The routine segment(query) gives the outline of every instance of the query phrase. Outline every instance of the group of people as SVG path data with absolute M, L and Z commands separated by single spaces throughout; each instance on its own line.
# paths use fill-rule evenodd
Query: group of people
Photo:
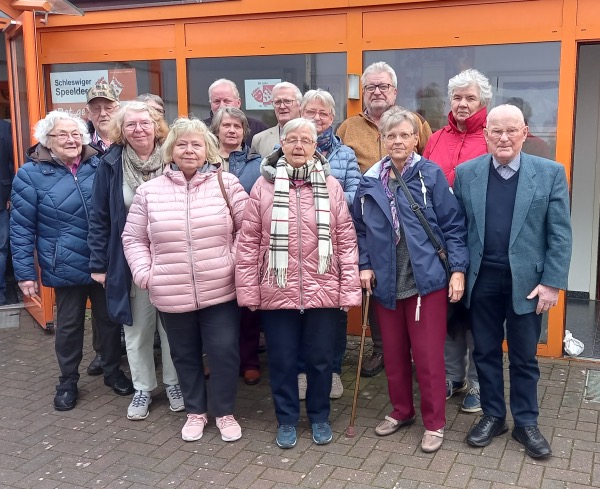
M 422 451 L 435 453 L 443 443 L 446 398 L 467 390 L 461 409 L 484 414 L 466 435 L 469 446 L 485 446 L 507 430 L 502 371 L 502 343 L 506 335 L 510 364 L 510 404 L 515 426 L 512 435 L 532 457 L 549 457 L 552 449 L 537 427 L 537 350 L 542 314 L 558 302 L 559 289 L 565 289 L 571 250 L 568 189 L 562 164 L 521 152 L 528 132 L 521 110 L 510 104 L 487 109 L 493 95 L 488 79 L 474 68 L 450 78 L 448 125 L 434 133 L 421 115 L 396 106 L 397 78 L 391 66 L 379 61 L 367 67 L 362 77 L 364 110 L 334 130 L 335 101 L 329 92 L 319 89 L 302 92 L 290 82 L 281 82 L 272 89 L 277 126 L 268 129 L 243 113 L 236 84 L 223 78 L 210 86 L 211 119 L 179 118 L 168 128 L 155 95 L 121 105 L 108 86 L 93 87 L 87 97 L 93 129 L 91 136 L 82 120 L 65 112 L 53 111 L 36 125 L 36 144 L 15 177 L 11 234 L 15 274 L 25 296 L 38 294 L 33 252 L 36 248 L 43 284 L 55 288 L 57 311 L 56 353 L 61 373 L 53 406 L 60 411 L 76 406 L 86 300 L 90 298 L 104 381 L 120 395 L 134 394 L 126 416 L 133 420 L 146 419 L 157 383 L 153 351 L 154 331 L 160 331 L 164 382 L 172 411 L 187 411 L 181 437 L 189 442 L 201 439 L 211 413 L 224 441 L 238 440 L 243 432 L 234 415 L 238 376 L 251 386 L 260 380 L 258 339 L 262 328 L 266 339 L 271 390 L 278 427 L 275 443 L 283 449 L 296 446 L 301 400 L 305 400 L 314 443 L 327 444 L 334 438 L 329 422 L 330 399 L 342 396 L 341 367 L 346 345 L 347 311 L 361 304 L 361 290 L 373 297 L 369 314 L 374 346 L 361 374 L 374 376 L 385 367 L 392 410 L 374 429 L 379 436 L 387 436 L 416 421 L 412 385 L 413 361 L 421 395 Z M 123 323 L 132 382 L 120 369 L 120 327 Z M 205 355 L 210 365 L 210 379 L 205 378 Z

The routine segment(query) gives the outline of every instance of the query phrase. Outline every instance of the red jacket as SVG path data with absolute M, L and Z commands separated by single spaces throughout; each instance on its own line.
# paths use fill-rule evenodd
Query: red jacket
M 487 146 L 483 132 L 487 116 L 487 111 L 485 107 L 466 120 L 467 132 L 460 132 L 451 111 L 448 116 L 449 124 L 436 132 L 430 137 L 423 153 L 424 157 L 438 164 L 442 169 L 451 187 L 455 177 L 455 169 L 459 164 L 487 153 Z

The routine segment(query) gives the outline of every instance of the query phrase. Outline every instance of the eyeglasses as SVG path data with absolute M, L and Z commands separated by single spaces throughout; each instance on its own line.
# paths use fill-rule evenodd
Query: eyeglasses
M 332 114 L 324 111 L 319 111 L 312 109 L 306 109 L 308 110 L 304 110 L 303 115 L 306 118 L 312 119 L 317 116 L 321 119 L 325 119 L 330 117 L 331 115 Z
M 290 99 L 278 99 L 273 101 L 273 106 L 278 107 L 284 106 L 288 107 L 292 106 L 295 101 L 296 103 L 296 100 Z
M 290 139 L 285 139 L 283 142 L 288 145 L 292 146 L 296 146 L 297 144 L 301 144 L 302 146 L 307 147 L 312 145 L 315 144 L 314 141 L 307 139 L 304 138 L 300 139 L 296 138 L 292 138 Z
M 510 128 L 505 130 L 497 129 L 493 129 L 487 131 L 488 136 L 494 139 L 500 139 L 504 133 L 511 139 L 517 137 L 521 132 L 523 128 Z
M 94 114 L 96 115 L 101 114 L 103 110 L 107 113 L 111 113 L 115 111 L 119 106 L 115 104 L 116 105 L 108 106 L 97 105 L 91 106 L 89 107 L 89 111 Z
M 135 122 L 131 121 L 133 122 L 128 122 L 124 124 L 124 128 L 126 132 L 127 131 L 131 132 L 135 131 L 138 125 L 143 130 L 148 130 L 153 127 L 154 123 L 153 121 L 147 121 Z
M 414 137 L 414 133 L 407 133 L 403 132 L 398 134 L 394 133 L 389 133 L 384 136 L 385 141 L 390 142 L 395 142 L 398 138 L 399 137 L 403 142 L 407 142 L 408 141 L 413 137 Z
M 376 84 L 365 85 L 363 88 L 364 91 L 368 93 L 374 93 L 378 88 L 381 93 L 384 93 L 388 91 L 392 86 L 393 85 L 386 83 L 382 83 L 384 84 Z
M 55 137 L 56 139 L 59 143 L 63 143 L 67 141 L 69 138 L 75 139 L 73 140 L 78 141 L 82 139 L 82 134 L 77 132 L 78 133 L 67 133 L 51 134 L 47 134 L 48 137 Z

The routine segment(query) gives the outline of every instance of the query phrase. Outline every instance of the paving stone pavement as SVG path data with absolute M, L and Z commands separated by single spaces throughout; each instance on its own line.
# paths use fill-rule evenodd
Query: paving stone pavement
M 551 441 L 555 456 L 545 461 L 533 461 L 507 433 L 482 450 L 469 447 L 463 442 L 466 432 L 479 416 L 460 412 L 460 397 L 447 402 L 447 425 L 444 443 L 439 453 L 426 454 L 419 450 L 423 427 L 418 416 L 416 424 L 387 437 L 377 437 L 372 429 L 390 410 L 384 373 L 361 381 L 355 437 L 350 439 L 344 436 L 350 417 L 359 338 L 350 337 L 342 377 L 346 390 L 342 399 L 332 401 L 331 421 L 334 432 L 333 443 L 321 447 L 312 443 L 309 424 L 304 415 L 300 423 L 298 445 L 292 450 L 280 450 L 274 442 L 276 424 L 266 375 L 258 386 L 247 386 L 240 380 L 235 414 L 243 429 L 243 439 L 232 443 L 222 442 L 212 417 L 202 440 L 188 444 L 179 437 L 185 414 L 170 412 L 164 389 L 155 390 L 150 416 L 144 421 L 127 421 L 125 414 L 130 398 L 116 396 L 99 378 L 86 375 L 85 368 L 92 358 L 91 338 L 88 331 L 77 405 L 73 411 L 58 413 L 51 408 L 58 371 L 53 346 L 53 336 L 36 326 L 29 315 L 22 310 L 19 326 L 0 330 L 0 488 L 236 488 L 277 489 L 301 487 L 334 489 L 385 488 L 541 488 L 546 489 L 600 487 L 600 434 L 598 428 L 600 404 L 583 399 L 587 369 L 600 370 L 600 364 L 573 360 L 540 360 L 541 430 Z M 125 358 L 122 366 L 128 370 Z

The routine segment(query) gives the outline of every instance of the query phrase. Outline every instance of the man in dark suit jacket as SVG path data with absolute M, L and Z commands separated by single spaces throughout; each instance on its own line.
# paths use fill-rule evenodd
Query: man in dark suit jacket
M 502 343 L 505 337 L 505 320 L 510 374 L 510 407 L 514 421 L 513 438 L 524 446 L 527 454 L 535 458 L 548 457 L 552 452 L 549 444 L 537 427 L 538 414 L 537 389 L 539 370 L 536 358 L 537 346 L 541 332 L 542 314 L 558 303 L 559 289 L 566 289 L 572 244 L 568 188 L 564 167 L 558 163 L 521 152 L 528 131 L 521 110 L 511 105 L 500 105 L 489 112 L 485 133 L 489 154 L 458 165 L 453 189 L 465 212 L 468 229 L 468 246 L 470 253 L 470 265 L 467 276 L 466 305 L 470 307 L 474 342 L 474 358 L 479 377 L 483 415 L 466 437 L 468 445 L 480 447 L 489 445 L 494 437 L 508 431 L 504 396 Z
M 9 123 L 0 119 L 0 306 L 7 304 L 6 295 L 6 268 L 8 255 L 9 235 L 9 224 L 10 220 L 9 215 L 11 186 L 14 174 L 13 150 L 11 128 Z

